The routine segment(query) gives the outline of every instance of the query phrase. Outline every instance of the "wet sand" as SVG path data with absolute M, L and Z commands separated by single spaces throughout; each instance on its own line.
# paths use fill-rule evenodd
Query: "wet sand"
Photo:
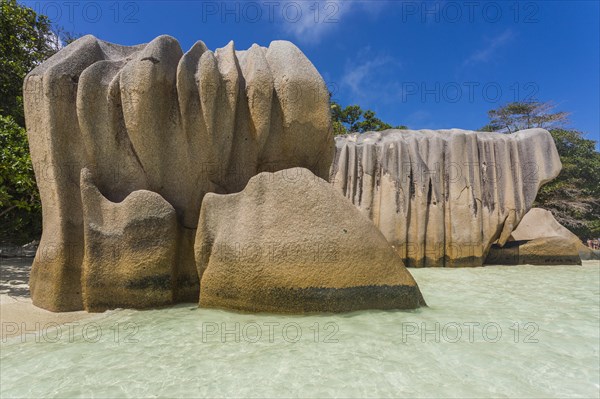
M 0 340 L 5 343 L 7 339 L 19 336 L 23 337 L 26 335 L 31 336 L 62 324 L 74 322 L 84 319 L 96 317 L 98 314 L 90 314 L 84 311 L 55 313 L 33 306 L 30 296 L 28 282 L 31 265 L 33 258 L 0 258 Z

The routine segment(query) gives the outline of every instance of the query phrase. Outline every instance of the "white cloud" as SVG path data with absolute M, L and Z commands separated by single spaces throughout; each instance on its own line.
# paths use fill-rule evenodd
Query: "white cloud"
M 358 52 L 353 59 L 347 60 L 344 73 L 341 78 L 340 84 L 340 88 L 347 91 L 354 101 L 390 101 L 401 94 L 399 83 L 394 79 L 397 74 L 397 70 L 401 67 L 401 63 L 393 57 L 385 54 L 373 54 L 369 47 Z
M 486 47 L 476 51 L 472 54 L 464 61 L 463 66 L 472 65 L 489 61 L 497 50 L 508 43 L 513 39 L 515 35 L 511 29 L 507 29 L 499 35 L 490 40 Z
M 361 94 L 364 90 L 367 83 L 373 80 L 372 78 L 375 74 L 376 70 L 386 65 L 394 63 L 394 60 L 388 56 L 379 56 L 358 64 L 347 64 L 346 71 L 342 78 L 342 84 L 350 88 L 353 94 Z
M 377 2 L 371 3 L 359 1 L 329 0 L 317 0 L 313 1 L 286 1 L 281 3 L 281 11 L 279 14 L 283 23 L 282 28 L 285 33 L 290 34 L 298 41 L 304 43 L 318 43 L 327 33 L 336 29 L 348 15 L 357 10 L 373 15 L 377 14 L 382 8 L 385 2 Z

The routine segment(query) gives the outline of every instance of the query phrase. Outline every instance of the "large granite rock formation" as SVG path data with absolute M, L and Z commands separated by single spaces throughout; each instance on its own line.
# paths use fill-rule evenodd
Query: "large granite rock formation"
M 252 178 L 242 192 L 228 195 L 208 194 L 204 197 L 198 227 L 195 250 L 201 285 L 199 305 L 203 307 L 217 307 L 247 311 L 287 312 L 346 311 L 364 309 L 411 309 L 425 304 L 415 281 L 405 268 L 400 258 L 373 224 L 325 181 L 315 176 L 308 169 L 295 168 L 273 173 L 262 173 Z
M 437 131 L 425 130 L 416 131 L 396 130 L 336 136 L 336 153 L 329 180 L 341 193 L 351 200 L 360 211 L 375 223 L 404 260 L 406 265 L 414 267 L 441 266 L 481 266 L 493 242 L 503 245 L 521 219 L 531 207 L 540 185 L 556 177 L 561 169 L 560 159 L 550 134 L 542 129 L 532 129 L 510 134 L 487 133 L 454 129 Z
M 184 55 L 176 39 L 163 35 L 147 44 L 129 47 L 103 42 L 91 36 L 85 36 L 65 48 L 28 74 L 24 83 L 25 112 L 32 159 L 41 197 L 43 212 L 43 236 L 33 267 L 30 284 L 34 304 L 53 311 L 67 311 L 116 305 L 127 291 L 120 291 L 110 304 L 96 299 L 84 299 L 83 294 L 124 278 L 127 273 L 103 263 L 110 246 L 123 236 L 124 258 L 115 263 L 134 269 L 143 266 L 130 264 L 128 258 L 141 248 L 134 248 L 136 240 L 149 238 L 147 226 L 159 224 L 155 233 L 169 234 L 164 241 L 147 243 L 153 254 L 161 260 L 156 273 L 172 276 L 162 295 L 151 295 L 145 304 L 150 306 L 169 302 L 168 290 L 172 290 L 172 301 L 196 301 L 198 297 L 198 278 L 193 256 L 193 244 L 202 199 L 207 192 L 228 193 L 240 191 L 251 177 L 262 171 L 273 171 L 298 166 L 306 167 L 320 177 L 327 177 L 334 149 L 330 123 L 329 95 L 323 80 L 312 64 L 291 42 L 275 41 L 267 48 L 254 45 L 248 51 L 236 51 L 232 42 L 212 53 L 200 40 Z M 80 173 L 85 166 L 90 172 L 88 189 L 80 187 Z M 161 212 L 155 218 L 136 208 L 148 204 Z M 108 241 L 98 238 L 108 231 L 113 235 Z M 169 205 L 175 210 L 176 226 L 172 221 Z M 146 286 L 132 282 L 127 290 Z M 92 288 L 92 279 L 100 285 Z
M 493 245 L 486 259 L 486 264 L 494 264 L 513 265 L 517 264 L 552 265 L 581 264 L 582 259 L 594 259 L 594 252 L 582 243 L 580 239 L 556 220 L 550 211 L 539 208 L 532 208 L 523 218 L 504 246 Z

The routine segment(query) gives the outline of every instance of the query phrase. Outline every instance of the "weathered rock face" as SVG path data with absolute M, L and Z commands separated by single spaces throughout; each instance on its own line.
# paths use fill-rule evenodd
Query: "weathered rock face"
M 31 289 L 34 305 L 56 311 L 81 310 L 88 302 L 83 301 L 82 288 L 99 272 L 108 284 L 108 267 L 88 253 L 96 244 L 86 242 L 104 231 L 123 230 L 126 247 L 133 244 L 137 237 L 148 237 L 144 230 L 152 222 L 133 208 L 150 202 L 165 214 L 159 231 L 170 234 L 175 242 L 150 244 L 160 259 L 171 258 L 173 301 L 197 300 L 198 282 L 193 256 L 193 243 L 202 199 L 207 192 L 229 193 L 241 190 L 250 178 L 260 172 L 303 166 L 322 177 L 327 177 L 333 151 L 328 92 L 320 75 L 299 49 L 289 42 L 275 41 L 267 48 L 254 45 L 248 51 L 235 51 L 233 43 L 212 53 L 200 40 L 184 55 L 176 39 L 163 35 L 147 44 L 130 47 L 114 45 L 87 35 L 70 45 L 31 72 L 24 81 L 24 101 L 31 153 L 42 202 L 44 231 L 31 275 Z M 81 193 L 80 174 L 84 167 L 89 168 L 97 194 Z M 175 210 L 177 226 L 173 226 L 166 212 L 167 202 Z M 83 195 L 97 205 L 89 204 L 88 216 L 84 217 Z M 155 195 L 138 194 L 139 189 L 154 192 L 165 200 L 163 205 Z M 115 281 L 123 277 L 116 270 L 112 277 Z M 93 205 L 102 208 L 100 212 L 92 210 Z M 82 274 L 83 263 L 89 269 Z
M 346 311 L 364 309 L 411 309 L 425 304 L 415 281 L 405 268 L 400 258 L 373 224 L 325 181 L 315 176 L 307 169 L 295 168 L 273 173 L 262 173 L 252 178 L 242 192 L 228 195 L 208 194 L 204 197 L 197 234 L 195 250 L 198 273 L 201 277 L 200 307 L 217 307 L 247 311 L 287 312 Z
M 539 208 L 532 208 L 522 219 L 516 229 L 512 232 L 508 242 L 502 247 L 493 244 L 486 259 L 486 264 L 504 264 L 508 265 L 523 264 L 557 265 L 574 264 L 581 264 L 581 257 L 587 257 L 591 250 L 582 244 L 578 237 L 563 226 L 555 219 L 550 211 Z
M 81 283 L 84 308 L 90 311 L 99 311 L 119 307 L 141 308 L 167 305 L 173 303 L 174 297 L 178 230 L 176 210 L 157 193 L 141 190 L 132 193 L 119 203 L 114 203 L 106 199 L 93 183 L 91 174 L 85 167 L 82 172 L 81 184 L 84 226 L 84 253 Z
M 336 153 L 330 174 L 330 180 L 336 189 L 352 201 L 359 210 L 376 224 L 408 266 L 417 267 L 440 266 L 481 266 L 492 243 L 504 244 L 521 219 L 531 207 L 540 185 L 556 177 L 561 169 L 560 159 L 550 134 L 542 129 L 530 129 L 508 135 L 452 129 L 439 131 L 423 130 L 418 131 L 392 130 L 362 134 L 352 134 L 336 137 Z

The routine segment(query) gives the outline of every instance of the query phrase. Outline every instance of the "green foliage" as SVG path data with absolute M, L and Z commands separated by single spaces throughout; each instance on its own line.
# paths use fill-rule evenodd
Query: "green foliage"
M 23 80 L 27 73 L 61 48 L 63 43 L 76 37 L 59 28 L 53 28 L 46 16 L 37 14 L 34 10 L 18 3 L 14 0 L 0 0 L 0 241 L 8 241 L 15 244 L 20 244 L 39 238 L 41 231 L 41 208 L 39 196 L 33 172 L 25 130 L 22 92 Z
M 0 237 L 9 237 L 13 243 L 24 243 L 40 236 L 41 232 L 41 207 L 40 200 L 33 171 L 25 129 L 21 127 L 9 116 L 0 116 Z
M 339 135 L 354 132 L 364 133 L 370 131 L 380 131 L 393 128 L 398 129 L 406 129 L 406 126 L 397 126 L 393 127 L 389 124 L 376 117 L 374 112 L 370 110 L 363 110 L 357 105 L 351 105 L 343 108 L 337 103 L 332 100 L 331 105 L 332 120 L 334 135 Z
M 532 102 L 512 102 L 488 112 L 490 123 L 482 128 L 481 131 L 512 133 L 521 130 L 535 127 L 548 129 L 553 127 L 557 127 L 567 122 L 568 114 L 563 112 L 553 113 L 549 112 L 555 107 L 552 103 Z
M 583 239 L 600 236 L 600 153 L 595 150 L 595 142 L 584 138 L 582 133 L 576 130 L 558 129 L 552 129 L 550 132 L 554 140 L 562 162 L 562 170 L 558 177 L 541 188 L 536 199 L 536 205 L 552 211 L 559 222 Z
M 32 9 L 18 4 L 15 0 L 0 0 L 0 115 L 11 115 L 19 125 L 24 126 L 24 120 L 22 90 L 23 80 L 26 74 L 38 64 L 53 54 L 56 50 L 49 39 L 53 37 L 51 25 L 45 16 L 36 14 Z
M 539 127 L 549 129 L 557 148 L 562 164 L 562 170 L 557 178 L 541 187 L 534 205 L 551 211 L 558 221 L 582 239 L 600 236 L 600 154 L 595 149 L 595 142 L 584 138 L 582 132 L 576 130 L 560 128 L 568 121 L 568 114 L 564 112 L 550 112 L 555 108 L 551 103 L 535 102 L 514 102 L 489 111 L 490 123 L 480 130 L 485 131 L 511 133 L 524 129 Z

